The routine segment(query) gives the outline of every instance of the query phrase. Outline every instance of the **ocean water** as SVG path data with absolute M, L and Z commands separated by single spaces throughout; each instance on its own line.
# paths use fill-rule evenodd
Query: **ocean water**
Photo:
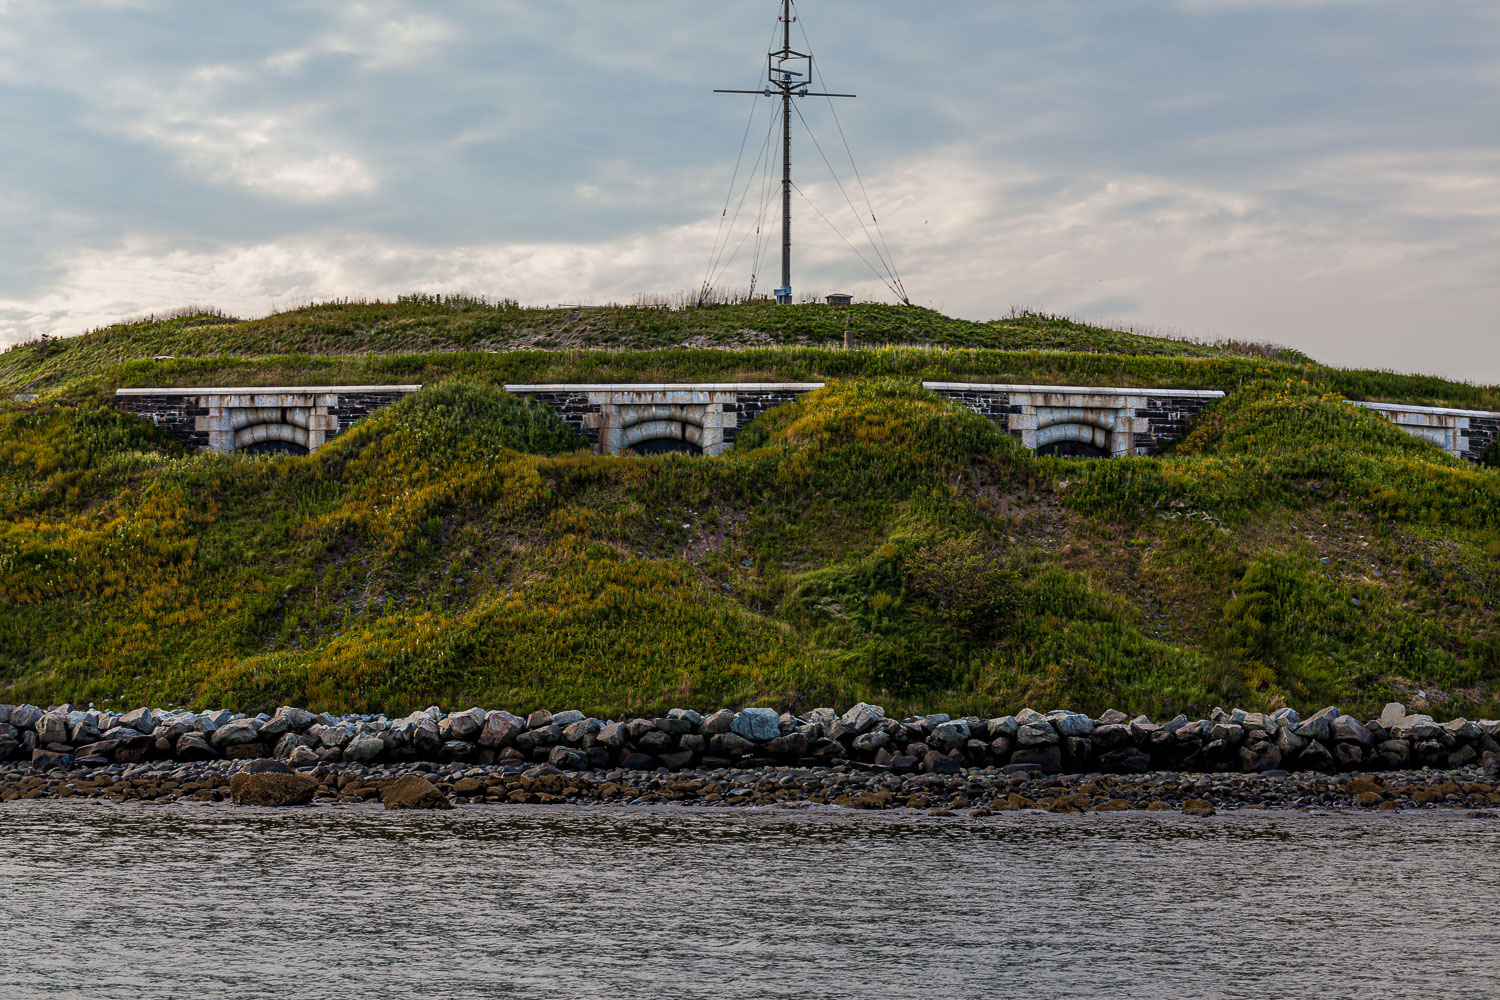
M 1020 997 L 1489 998 L 1500 995 L 1500 821 L 1436 812 L 1370 815 L 1245 813 L 1193 820 L 1173 814 L 1009 814 L 981 819 L 834 811 L 473 807 L 437 814 L 386 813 L 373 806 L 265 811 L 210 804 L 159 806 L 27 801 L 0 805 L 0 997 L 176 998 L 359 997 Z

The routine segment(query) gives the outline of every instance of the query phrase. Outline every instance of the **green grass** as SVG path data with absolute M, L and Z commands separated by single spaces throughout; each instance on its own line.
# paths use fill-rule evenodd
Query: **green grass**
M 290 702 L 335 710 L 409 711 L 427 704 L 576 708 L 599 714 L 757 702 L 797 708 L 866 698 L 893 709 L 997 714 L 1024 706 L 1200 713 L 1215 705 L 1371 708 L 1424 690 L 1436 711 L 1492 715 L 1500 710 L 1500 471 L 1458 462 L 1309 383 L 1256 359 L 1098 358 L 1145 376 L 1157 365 L 1246 365 L 1243 389 L 1207 411 L 1175 452 L 1158 460 L 1087 461 L 1033 458 L 989 422 L 914 385 L 935 364 L 1002 364 L 1005 352 L 763 352 L 756 364 L 852 367 L 826 389 L 768 413 L 744 430 L 734 451 L 717 459 L 594 457 L 551 412 L 497 392 L 494 382 L 588 365 L 591 353 L 456 354 L 444 381 L 380 412 L 311 457 L 189 456 L 95 398 L 104 383 L 84 380 L 33 407 L 0 406 L 0 701 L 224 704 L 250 709 Z M 739 352 L 608 353 L 605 362 L 691 370 L 745 361 Z M 443 355 L 409 359 L 328 359 L 331 364 L 438 364 Z M 1027 355 L 1064 366 L 1067 355 Z
M 1062 351 L 1170 357 L 1261 358 L 1297 363 L 1309 360 L 1296 352 L 1253 345 L 1216 346 L 1105 329 L 1060 318 L 1027 313 L 984 324 L 954 319 L 926 309 L 872 305 L 779 307 L 761 302 L 690 309 L 615 306 L 582 310 L 522 308 L 510 302 L 494 305 L 466 298 L 413 296 L 391 303 L 325 303 L 246 322 L 211 313 L 116 325 L 75 338 L 41 340 L 0 354 L 0 389 L 26 391 L 56 387 L 106 370 L 159 356 L 263 358 L 301 356 L 305 366 L 315 358 L 497 351 L 504 352 L 712 350 L 793 347 L 842 348 L 846 329 L 864 347 L 909 346 L 1020 351 Z

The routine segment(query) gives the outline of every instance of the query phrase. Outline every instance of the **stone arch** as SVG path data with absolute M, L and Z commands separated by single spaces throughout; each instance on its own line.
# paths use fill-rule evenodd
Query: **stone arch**
M 288 450 L 304 454 L 310 452 L 308 428 L 289 423 L 271 422 L 248 425 L 237 429 L 234 434 L 233 451 L 265 451 Z M 290 446 L 284 449 L 274 448 L 278 444 Z
M 705 407 L 690 405 L 644 405 L 622 407 L 619 422 L 621 448 L 637 450 L 642 453 L 659 453 L 669 451 L 676 451 L 703 454 Z
M 1096 423 L 1060 422 L 1039 428 L 1036 432 L 1035 452 L 1044 455 L 1050 454 L 1072 457 L 1110 457 L 1114 454 L 1112 429 Z

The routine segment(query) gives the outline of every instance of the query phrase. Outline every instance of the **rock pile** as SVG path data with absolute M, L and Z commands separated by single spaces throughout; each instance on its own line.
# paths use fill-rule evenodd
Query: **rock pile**
M 850 764 L 906 773 L 952 774 L 968 768 L 1008 768 L 1014 772 L 1138 774 L 1155 771 L 1222 773 L 1394 771 L 1417 768 L 1500 767 L 1500 721 L 1436 720 L 1392 703 L 1375 719 L 1361 720 L 1330 706 L 1304 719 L 1289 708 L 1270 713 L 1215 710 L 1207 720 L 1180 716 L 1162 723 L 1109 710 L 1096 718 L 1069 711 L 1038 712 L 1030 709 L 998 718 L 888 717 L 880 707 L 861 703 L 842 713 L 824 707 L 796 716 L 766 708 L 724 709 L 708 715 L 677 708 L 658 718 L 599 720 L 574 711 L 520 715 L 476 708 L 447 714 L 434 707 L 395 720 L 380 716 L 332 716 L 289 707 L 251 717 L 224 711 L 138 709 L 122 714 L 92 709 L 0 705 L 0 762 L 19 759 L 38 771 L 170 760 L 181 762 L 274 758 L 296 768 L 329 763 L 545 763 L 565 772 L 621 768 L 640 771 Z
M 1500 806 L 1500 782 L 1487 781 L 1478 768 L 1351 774 L 1192 774 L 1161 772 L 1142 775 L 1049 775 L 1033 770 L 1008 771 L 998 767 L 972 768 L 956 774 L 904 774 L 847 763 L 815 767 L 780 766 L 667 772 L 663 769 L 563 772 L 549 765 L 509 761 L 503 764 L 398 764 L 322 763 L 291 773 L 277 762 L 216 760 L 188 763 L 161 761 L 37 773 L 23 764 L 0 765 L 0 803 L 40 799 L 80 799 L 120 803 L 213 803 L 231 799 L 242 805 L 383 806 L 387 809 L 434 809 L 486 805 L 625 807 L 675 805 L 717 808 L 759 807 L 784 809 L 830 807 L 852 810 L 918 809 L 933 814 L 979 817 L 1002 812 L 1041 810 L 1054 813 L 1168 811 L 1198 817 L 1239 810 L 1458 810 L 1493 821 Z

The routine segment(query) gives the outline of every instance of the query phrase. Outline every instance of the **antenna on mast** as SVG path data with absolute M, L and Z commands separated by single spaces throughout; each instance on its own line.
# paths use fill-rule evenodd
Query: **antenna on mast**
M 782 217 L 783 221 L 782 282 L 775 292 L 777 304 L 792 304 L 791 254 L 792 250 L 791 196 L 792 192 L 791 129 L 793 110 L 792 97 L 854 98 L 858 95 L 815 92 L 810 91 L 814 71 L 812 54 L 795 51 L 791 44 L 791 26 L 794 19 L 791 8 L 791 0 L 782 0 L 783 48 L 768 54 L 767 86 L 761 90 L 715 89 L 715 93 L 750 94 L 779 98 L 782 105 L 783 137 Z

